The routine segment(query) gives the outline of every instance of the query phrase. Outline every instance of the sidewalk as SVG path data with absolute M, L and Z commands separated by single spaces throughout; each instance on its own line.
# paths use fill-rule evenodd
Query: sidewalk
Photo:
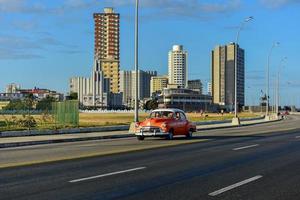
M 11 137 L 6 137 L 0 138 L 0 148 L 5 148 L 23 146 L 46 144 L 56 143 L 69 142 L 81 141 L 94 140 L 108 139 L 125 138 L 134 137 L 134 134 L 128 133 L 128 131 L 106 131 L 108 132 L 103 132 L 81 133 L 66 134 L 48 135 L 31 136 Z M 237 127 L 228 122 L 227 123 L 223 123 L 203 125 L 198 125 L 196 130 L 201 131 L 215 129 L 228 128 Z M 257 120 L 242 121 L 240 126 L 245 126 L 264 123 L 268 123 L 263 119 Z

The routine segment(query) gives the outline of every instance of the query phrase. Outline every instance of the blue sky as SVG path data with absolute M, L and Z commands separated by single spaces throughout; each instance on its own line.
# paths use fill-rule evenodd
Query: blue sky
M 300 13 L 300 0 L 154 0 L 140 0 L 141 4 L 140 57 L 140 67 L 145 70 L 156 70 L 161 74 L 167 74 L 167 58 L 168 52 L 174 44 L 182 44 L 189 53 L 189 79 L 201 79 L 206 81 L 210 79 L 210 51 L 218 44 L 225 44 L 235 40 L 238 25 L 248 16 L 254 16 L 255 20 L 248 24 L 241 34 L 240 45 L 246 52 L 246 99 L 249 104 L 257 103 L 261 90 L 265 90 L 265 70 L 267 62 L 267 56 L 273 42 L 278 41 L 282 44 L 274 50 L 271 59 L 271 75 L 274 76 L 283 57 L 287 56 L 288 58 L 281 76 L 283 103 L 300 105 L 299 78 L 300 71 L 299 64 L 300 29 L 299 25 Z M 3 90 L 8 83 L 15 82 L 20 84 L 24 88 L 37 86 L 43 88 L 50 88 L 62 92 L 68 92 L 68 79 L 73 76 L 88 76 L 91 71 L 93 60 L 93 12 L 102 12 L 104 7 L 111 6 L 121 14 L 121 70 L 133 69 L 133 56 L 134 4 L 133 0 L 43 0 L 0 0 L 0 66 L 1 70 L 0 89 Z

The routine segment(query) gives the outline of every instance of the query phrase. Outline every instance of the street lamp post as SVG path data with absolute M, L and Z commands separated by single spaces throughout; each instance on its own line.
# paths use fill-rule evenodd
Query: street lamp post
M 266 114 L 265 118 L 266 120 L 270 120 L 269 113 L 269 93 L 270 77 L 269 71 L 270 67 L 270 61 L 271 55 L 273 51 L 273 49 L 279 45 L 281 43 L 277 42 L 274 42 L 272 46 L 268 55 L 268 60 L 266 74 L 267 78 L 266 83 L 266 99 L 267 97 L 266 102 Z
M 247 17 L 240 25 L 237 34 L 235 46 L 234 48 L 235 54 L 234 64 L 235 78 L 234 83 L 235 81 L 235 88 L 234 105 L 234 110 L 235 114 L 233 119 L 232 122 L 233 124 L 238 125 L 240 124 L 240 121 L 237 114 L 238 111 L 236 110 L 238 109 L 237 106 L 237 86 L 238 74 L 237 76 L 238 69 L 237 64 L 238 66 L 238 60 L 237 62 L 238 56 L 237 57 L 238 51 L 238 44 L 241 30 L 243 29 L 246 23 L 254 19 L 251 15 L 250 17 Z
M 276 101 L 276 110 L 277 116 L 279 112 L 280 100 L 280 74 L 281 70 L 284 66 L 283 64 L 287 59 L 287 57 L 285 57 L 281 59 L 280 64 L 278 68 L 277 81 L 277 92 L 276 96 L 277 94 Z
M 139 68 L 138 57 L 138 34 L 139 28 L 138 24 L 139 14 L 139 0 L 136 0 L 135 20 L 135 89 L 135 114 L 134 121 L 137 122 L 139 121 L 139 107 L 138 90 L 139 90 L 138 86 L 138 72 Z

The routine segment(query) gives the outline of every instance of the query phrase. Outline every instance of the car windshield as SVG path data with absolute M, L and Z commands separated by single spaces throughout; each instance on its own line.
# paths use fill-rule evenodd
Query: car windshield
M 150 118 L 172 118 L 174 117 L 174 113 L 170 111 L 156 111 L 154 112 L 153 112 L 150 114 Z

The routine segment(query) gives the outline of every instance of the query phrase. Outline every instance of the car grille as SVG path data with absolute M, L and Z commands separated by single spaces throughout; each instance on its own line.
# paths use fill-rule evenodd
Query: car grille
M 160 132 L 160 128 L 156 127 L 144 127 L 140 130 L 142 130 L 142 132 L 152 132 L 150 133 L 156 132 Z

